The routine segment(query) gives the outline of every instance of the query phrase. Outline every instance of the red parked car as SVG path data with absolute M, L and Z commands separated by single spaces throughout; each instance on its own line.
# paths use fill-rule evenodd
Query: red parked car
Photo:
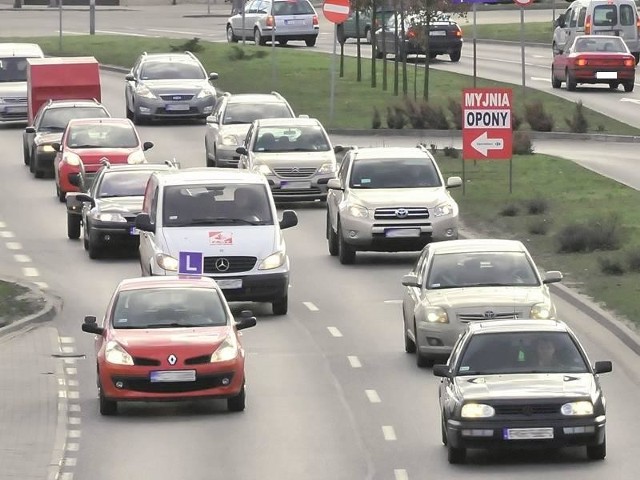
M 238 331 L 256 325 L 256 320 L 250 311 L 243 311 L 239 320 L 234 319 L 221 290 L 213 279 L 206 277 L 186 277 L 169 276 L 126 279 L 119 284 L 112 297 L 102 324 L 98 325 L 95 316 L 86 316 L 81 330 L 97 335 L 96 341 L 99 408 L 102 415 L 117 414 L 118 401 L 171 401 L 204 398 L 226 398 L 229 411 L 242 411 L 245 407 L 245 357 Z
M 61 202 L 65 201 L 66 193 L 79 191 L 78 187 L 74 185 L 71 178 L 79 175 L 81 162 L 85 171 L 90 176 L 99 170 L 106 159 L 110 164 L 137 164 L 146 162 L 144 151 L 153 147 L 153 142 L 142 142 L 133 124 L 130 120 L 122 118 L 94 118 L 92 119 L 73 119 L 68 123 L 63 135 L 61 142 L 52 145 L 57 152 L 54 162 L 56 193 Z
M 582 35 L 575 38 L 571 46 L 553 57 L 551 78 L 553 88 L 560 88 L 562 83 L 566 82 L 567 90 L 574 91 L 578 84 L 608 84 L 612 90 L 616 90 L 622 84 L 626 93 L 634 90 L 636 61 L 622 38 L 617 36 L 593 35 Z

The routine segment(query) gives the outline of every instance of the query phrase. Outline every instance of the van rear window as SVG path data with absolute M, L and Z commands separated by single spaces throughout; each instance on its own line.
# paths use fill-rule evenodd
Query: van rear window
M 635 25 L 636 21 L 636 10 L 630 5 L 620 5 L 620 24 L 624 26 L 628 26 Z
M 593 25 L 597 27 L 609 27 L 613 28 L 618 23 L 617 18 L 617 6 L 613 4 L 609 5 L 599 5 L 594 8 L 594 14 Z

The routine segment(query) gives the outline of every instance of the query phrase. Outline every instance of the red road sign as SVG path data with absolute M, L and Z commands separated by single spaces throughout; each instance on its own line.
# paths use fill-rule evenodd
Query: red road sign
M 463 89 L 463 156 L 464 160 L 487 159 L 510 159 L 512 155 L 512 89 L 506 88 L 480 88 L 476 89 Z
M 323 4 L 323 12 L 326 19 L 331 22 L 337 24 L 342 23 L 348 18 L 350 11 L 350 4 L 349 0 L 325 0 Z
M 514 0 L 514 3 L 518 6 L 523 6 L 521 7 L 528 6 L 533 3 L 533 0 Z

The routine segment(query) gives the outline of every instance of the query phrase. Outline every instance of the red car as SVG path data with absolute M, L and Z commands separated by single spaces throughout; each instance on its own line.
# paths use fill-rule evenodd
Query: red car
M 553 88 L 560 88 L 562 82 L 566 82 L 567 90 L 574 91 L 578 84 L 595 84 L 599 83 L 608 84 L 611 89 L 615 90 L 622 84 L 626 93 L 634 90 L 636 60 L 621 37 L 600 35 L 582 35 L 575 38 L 570 47 L 565 49 L 563 53 L 553 56 L 551 79 Z
M 98 325 L 95 316 L 86 316 L 81 330 L 97 335 L 96 340 L 99 410 L 102 415 L 117 414 L 118 402 L 129 401 L 172 401 L 205 398 L 222 398 L 227 400 L 227 408 L 231 411 L 242 411 L 245 407 L 245 357 L 238 331 L 256 325 L 256 320 L 250 311 L 243 311 L 239 320 L 234 319 L 222 292 L 214 280 L 207 277 L 168 276 L 125 279 L 117 287 L 110 301 L 102 326 Z
M 144 151 L 153 147 L 153 142 L 146 142 L 142 143 L 134 126 L 130 120 L 122 118 L 95 118 L 91 119 L 72 119 L 67 125 L 60 144 L 56 143 L 52 145 L 57 152 L 54 162 L 56 193 L 61 202 L 65 201 L 66 193 L 79 191 L 78 187 L 72 184 L 71 177 L 77 177 L 80 171 L 80 162 L 84 165 L 85 172 L 91 175 L 101 169 L 103 159 L 108 160 L 110 164 L 137 164 L 146 162 Z

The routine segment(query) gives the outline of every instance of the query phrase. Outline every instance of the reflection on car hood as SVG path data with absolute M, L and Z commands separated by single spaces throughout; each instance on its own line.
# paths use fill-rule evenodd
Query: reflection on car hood
M 361 204 L 367 207 L 428 207 L 432 208 L 439 204 L 449 197 L 442 191 L 443 187 L 436 187 L 432 188 L 404 188 L 382 189 L 350 189 L 349 194 L 351 202 Z
M 60 143 L 63 135 L 63 131 L 55 132 L 51 132 L 43 131 L 43 132 L 36 134 L 34 141 L 36 145 L 42 145 L 56 143 Z
M 541 302 L 548 301 L 548 296 L 544 287 L 466 287 L 464 288 L 455 288 L 427 291 L 427 299 L 430 304 L 451 308 L 457 308 L 480 307 L 486 310 L 500 306 L 532 305 Z
M 256 162 L 265 164 L 276 167 L 311 166 L 319 166 L 325 163 L 335 162 L 335 156 L 332 150 L 327 151 L 301 152 L 254 152 Z
M 184 354 L 191 355 L 197 355 L 205 353 L 212 353 L 219 344 L 223 341 L 230 329 L 227 325 L 219 327 L 171 328 L 136 329 L 113 329 L 113 339 L 117 341 L 133 356 L 148 356 L 161 354 L 165 355 L 175 354 L 180 362 L 184 359 Z
M 203 79 L 199 80 L 170 79 L 168 80 L 144 80 L 143 82 L 145 86 L 155 93 L 165 94 L 163 93 L 171 94 L 175 93 L 176 94 L 184 93 L 197 94 L 204 88 L 212 88 L 208 81 Z
M 2 82 L 0 85 L 0 98 L 7 97 L 14 97 L 27 98 L 27 82 Z
M 593 375 L 586 373 L 575 374 L 571 373 L 565 374 L 557 374 L 514 374 L 475 376 L 459 376 L 455 378 L 455 384 L 465 400 L 496 399 L 518 399 L 584 397 L 592 395 L 596 387 Z
M 127 197 L 100 198 L 96 200 L 97 207 L 102 211 L 137 214 L 141 212 L 144 196 L 129 196 Z

